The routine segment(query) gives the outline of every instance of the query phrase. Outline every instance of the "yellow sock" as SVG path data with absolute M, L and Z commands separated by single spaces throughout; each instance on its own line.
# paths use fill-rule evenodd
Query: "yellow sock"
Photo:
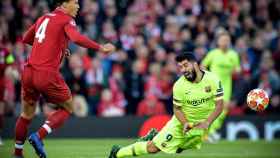
M 148 153 L 147 148 L 147 142 L 137 142 L 133 144 L 125 147 L 123 147 L 119 150 L 117 154 L 117 158 L 120 158 L 130 156 L 137 156 L 141 155 L 146 154 Z

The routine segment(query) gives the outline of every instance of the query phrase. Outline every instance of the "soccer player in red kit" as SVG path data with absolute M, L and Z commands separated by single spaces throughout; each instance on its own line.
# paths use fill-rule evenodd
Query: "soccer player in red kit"
M 59 72 L 59 66 L 63 56 L 64 58 L 69 39 L 70 40 L 83 47 L 94 49 L 106 53 L 114 51 L 115 47 L 111 44 L 100 45 L 97 43 L 82 35 L 78 32 L 73 17 L 76 17 L 79 7 L 78 0 L 57 0 L 58 6 L 53 12 L 44 15 L 37 20 L 35 24 L 33 24 L 23 36 L 23 42 L 32 45 L 32 51 L 28 59 L 22 74 L 22 103 L 23 109 L 21 114 L 16 123 L 15 136 L 15 151 L 14 153 L 15 157 L 19 158 L 23 157 L 22 148 L 23 150 L 23 145 L 27 136 L 28 127 L 35 113 L 36 106 L 36 102 L 41 94 L 48 102 L 49 102 L 59 105 L 60 109 L 47 118 L 45 122 L 37 132 L 33 133 L 29 136 L 28 140 L 33 147 L 40 158 L 46 158 L 46 154 L 43 145 L 42 140 L 55 129 L 59 128 L 69 117 L 72 112 L 72 101 L 71 92 Z
M 14 63 L 14 58 L 12 54 L 8 52 L 8 50 L 1 46 L 1 43 L 0 46 L 0 145 L 4 145 L 3 144 L 1 137 L 2 132 L 4 124 L 4 120 L 5 102 L 4 98 L 5 94 L 5 78 L 6 80 L 5 73 L 6 71 L 9 66 Z

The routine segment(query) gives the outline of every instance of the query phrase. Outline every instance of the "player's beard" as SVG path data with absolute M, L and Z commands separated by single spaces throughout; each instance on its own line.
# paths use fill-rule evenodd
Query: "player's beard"
M 197 75 L 196 74 L 195 70 L 194 69 L 190 72 L 188 72 L 184 73 L 185 78 L 189 81 L 192 82 L 195 80 Z

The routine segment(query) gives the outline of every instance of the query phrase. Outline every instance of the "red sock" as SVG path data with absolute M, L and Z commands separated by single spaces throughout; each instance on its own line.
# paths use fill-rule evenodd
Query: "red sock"
M 44 125 L 39 129 L 37 133 L 40 139 L 43 140 L 46 136 L 46 135 L 51 133 L 52 131 L 53 130 L 58 128 L 62 126 L 67 119 L 69 118 L 70 114 L 69 112 L 63 109 L 59 109 L 61 110 L 58 110 L 48 117 Z
M 28 131 L 28 127 L 31 122 L 31 120 L 26 119 L 20 116 L 17 120 L 15 130 L 15 149 L 14 154 L 17 156 L 22 156 L 22 153 L 23 145 L 26 139 Z

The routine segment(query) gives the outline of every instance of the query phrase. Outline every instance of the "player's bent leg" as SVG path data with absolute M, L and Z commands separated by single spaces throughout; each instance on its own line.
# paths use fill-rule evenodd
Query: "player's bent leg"
M 180 153 L 184 150 L 193 149 L 200 149 L 202 145 L 202 135 L 199 136 L 199 135 L 195 136 L 192 136 L 188 138 L 187 138 L 186 142 L 180 145 L 176 152 L 176 153 Z
M 110 153 L 109 158 L 121 158 L 131 156 L 140 156 L 140 155 L 156 153 L 160 151 L 151 141 L 148 141 L 144 142 L 137 142 L 128 146 L 125 147 L 113 146 Z
M 70 116 L 73 110 L 72 109 L 73 105 L 72 98 L 71 98 L 66 101 L 57 105 L 61 106 L 60 107 L 60 109 L 59 109 L 53 113 L 53 114 L 49 116 L 43 125 L 38 131 L 37 133 L 40 139 L 43 140 L 48 134 L 52 133 L 53 130 L 58 128 L 61 127 Z
M 29 138 L 29 141 L 30 143 L 34 148 L 37 154 L 40 158 L 46 158 L 46 154 L 42 140 L 55 129 L 56 129 L 62 126 L 67 119 L 69 118 L 72 111 L 72 100 L 71 98 L 66 101 L 60 104 L 59 104 L 61 108 L 59 109 L 47 118 L 47 119 L 43 125 L 36 133 L 32 133 Z
M 193 149 L 200 149 L 202 145 L 202 138 L 206 131 L 198 129 L 192 129 L 194 130 L 190 130 L 187 134 L 184 140 L 181 144 L 179 144 L 177 149 L 176 152 L 177 154 L 181 153 L 186 150 Z
M 71 98 L 64 102 L 59 104 L 58 105 L 70 113 L 73 113 L 73 103 L 72 96 Z

